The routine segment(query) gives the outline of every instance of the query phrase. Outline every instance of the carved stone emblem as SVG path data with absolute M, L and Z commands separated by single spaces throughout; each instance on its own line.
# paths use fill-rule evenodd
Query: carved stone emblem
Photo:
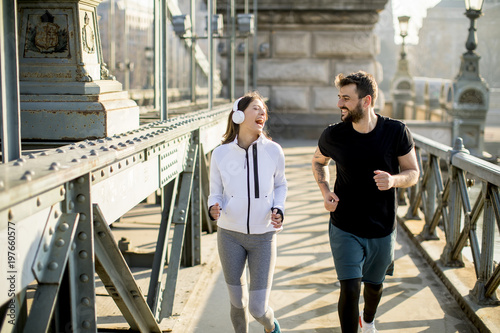
M 57 53 L 63 53 L 63 56 L 68 56 L 68 34 L 67 30 L 60 27 L 55 21 L 55 16 L 51 14 L 47 9 L 44 14 L 37 17 L 36 18 L 30 15 L 30 21 L 35 20 L 36 24 L 34 26 L 30 24 L 27 29 L 25 50 L 40 54 L 49 55 Z M 67 22 L 65 15 L 60 15 L 63 22 Z
M 88 14 L 89 13 L 85 13 L 84 21 L 84 25 L 82 29 L 82 35 L 83 47 L 84 51 L 90 54 L 95 53 L 95 36 L 92 28 L 89 24 L 90 20 Z
M 483 105 L 484 103 L 483 94 L 479 91 L 475 89 L 467 89 L 460 95 L 459 99 L 459 103 L 464 104 L 476 104 Z

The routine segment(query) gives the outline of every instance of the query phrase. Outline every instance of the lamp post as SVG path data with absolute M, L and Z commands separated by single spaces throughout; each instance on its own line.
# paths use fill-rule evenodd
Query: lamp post
M 392 118 L 402 119 L 405 118 L 405 108 L 409 105 L 413 107 L 415 96 L 415 90 L 412 76 L 410 75 L 405 43 L 405 39 L 408 35 L 408 29 L 410 17 L 408 16 L 400 16 L 398 18 L 400 31 L 400 35 L 402 38 L 400 57 L 396 73 L 391 84 L 391 92 L 393 103 Z
M 469 33 L 465 44 L 467 51 L 461 55 L 461 63 L 459 72 L 453 83 L 453 107 L 448 111 L 453 119 L 453 138 L 461 137 L 466 148 L 470 150 L 473 155 L 483 158 L 488 158 L 483 154 L 484 144 L 484 131 L 486 115 L 489 104 L 489 90 L 488 85 L 479 73 L 479 63 L 480 57 L 475 51 L 478 44 L 476 30 L 476 20 L 483 15 L 482 9 L 484 0 L 465 0 L 465 4 L 466 10 L 465 14 L 470 20 Z
M 401 57 L 402 60 L 407 58 L 406 57 L 405 40 L 405 39 L 408 35 L 408 29 L 410 17 L 408 16 L 399 16 L 398 18 L 400 30 L 400 35 L 402 38 Z

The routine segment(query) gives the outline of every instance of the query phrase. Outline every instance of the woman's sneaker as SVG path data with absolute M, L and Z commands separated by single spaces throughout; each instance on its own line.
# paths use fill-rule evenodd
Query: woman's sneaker
M 275 317 L 274 322 L 275 327 L 274 330 L 270 333 L 281 333 L 280 327 L 278 322 L 276 318 Z
M 374 321 L 371 323 L 366 323 L 363 318 L 363 313 L 362 311 L 359 317 L 359 324 L 361 328 L 362 333 L 376 333 L 378 332 L 375 327 L 375 321 Z

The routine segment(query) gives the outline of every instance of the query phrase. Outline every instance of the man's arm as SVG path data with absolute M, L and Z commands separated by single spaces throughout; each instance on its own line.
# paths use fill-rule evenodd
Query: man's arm
M 400 165 L 400 171 L 398 174 L 392 175 L 384 171 L 378 170 L 374 171 L 375 174 L 374 179 L 376 183 L 379 190 L 387 190 L 393 187 L 398 188 L 403 188 L 410 187 L 416 184 L 418 180 L 419 174 L 419 169 L 416 157 L 415 149 L 413 147 L 410 152 L 405 155 L 398 157 L 399 167 Z
M 317 147 L 312 160 L 312 171 L 317 183 L 324 198 L 324 205 L 326 209 L 331 212 L 335 211 L 338 204 L 339 199 L 336 194 L 330 191 L 330 174 L 328 166 L 331 160 L 331 158 L 324 156 Z

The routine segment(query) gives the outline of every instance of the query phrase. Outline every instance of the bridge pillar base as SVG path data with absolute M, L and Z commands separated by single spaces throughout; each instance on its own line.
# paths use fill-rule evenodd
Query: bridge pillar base
M 498 299 L 495 294 L 492 295 L 488 297 L 485 294 L 486 289 L 485 286 L 485 282 L 482 280 L 477 280 L 476 284 L 472 290 L 470 290 L 469 295 L 474 302 L 475 303 L 479 305 L 492 306 L 496 306 L 500 305 L 500 301 Z

